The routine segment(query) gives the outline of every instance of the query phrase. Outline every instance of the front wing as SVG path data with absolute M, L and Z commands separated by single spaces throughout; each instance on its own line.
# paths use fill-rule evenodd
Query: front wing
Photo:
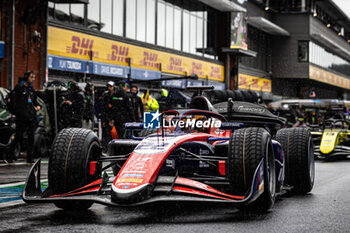
M 340 156 L 345 156 L 350 155 L 350 147 L 348 146 L 347 146 L 338 145 L 334 147 L 333 151 L 327 154 L 322 153 L 320 150 L 320 146 L 315 146 L 314 150 L 314 154 L 321 157 L 328 158 Z
M 52 203 L 58 201 L 72 201 L 76 200 L 83 201 L 90 201 L 111 206 L 134 206 L 147 204 L 157 202 L 208 202 L 238 205 L 246 204 L 255 200 L 262 194 L 264 185 L 262 176 L 263 172 L 263 164 L 264 160 L 262 160 L 256 170 L 250 193 L 245 196 L 237 196 L 224 193 L 217 190 L 203 183 L 186 178 L 167 176 L 159 176 L 156 181 L 151 195 L 137 202 L 125 203 L 116 203 L 111 200 L 111 184 L 115 177 L 108 177 L 105 173 L 102 179 L 93 182 L 85 186 L 67 193 L 55 195 L 50 193 L 50 186 L 43 193 L 40 183 L 40 167 L 41 159 L 38 159 L 30 170 L 22 195 L 23 200 L 28 203 Z

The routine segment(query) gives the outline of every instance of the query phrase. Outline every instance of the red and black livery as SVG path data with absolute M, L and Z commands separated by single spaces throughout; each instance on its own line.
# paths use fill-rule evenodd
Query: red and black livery
M 109 143 L 107 155 L 102 155 L 100 143 L 96 135 L 90 130 L 73 128 L 62 130 L 57 136 L 53 144 L 48 167 L 48 188 L 42 192 L 40 185 L 40 159 L 31 168 L 23 193 L 23 199 L 27 202 L 51 202 L 62 209 L 85 209 L 96 203 L 114 206 L 132 206 L 155 202 L 185 201 L 194 202 L 211 202 L 231 204 L 241 209 L 267 210 L 272 207 L 276 196 L 282 193 L 286 189 L 301 193 L 310 192 L 313 186 L 314 174 L 313 146 L 309 130 L 303 128 L 291 129 L 283 129 L 284 120 L 273 115 L 261 106 L 243 102 L 234 102 L 230 101 L 216 105 L 214 109 L 204 97 L 196 97 L 192 105 L 193 109 L 165 111 L 161 116 L 161 128 L 145 137 L 136 137 L 114 140 Z M 141 123 L 127 123 L 126 128 L 132 131 L 144 128 Z M 142 130 L 141 135 L 149 130 Z

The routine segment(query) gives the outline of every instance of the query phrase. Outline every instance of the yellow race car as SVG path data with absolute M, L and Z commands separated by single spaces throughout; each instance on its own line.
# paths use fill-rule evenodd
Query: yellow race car
M 328 159 L 335 158 L 346 158 L 350 153 L 350 121 L 343 119 L 329 119 L 324 121 L 322 126 L 319 131 L 311 131 L 312 135 L 315 146 L 314 151 L 315 156 Z

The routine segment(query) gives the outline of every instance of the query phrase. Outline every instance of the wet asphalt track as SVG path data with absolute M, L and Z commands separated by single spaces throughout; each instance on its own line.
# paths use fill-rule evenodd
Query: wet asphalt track
M 196 232 L 287 232 L 318 232 L 350 232 L 350 159 L 330 162 L 316 161 L 316 180 L 313 192 L 306 196 L 299 196 L 281 197 L 277 200 L 273 209 L 266 214 L 245 214 L 229 206 L 201 205 L 160 205 L 129 209 L 119 209 L 96 204 L 87 212 L 68 212 L 60 210 L 49 204 L 37 204 L 17 206 L 0 209 L 0 232 L 124 232 L 157 232 L 161 233 Z

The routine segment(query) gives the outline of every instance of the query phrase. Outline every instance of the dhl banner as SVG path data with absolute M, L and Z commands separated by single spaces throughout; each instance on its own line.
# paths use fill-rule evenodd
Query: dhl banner
M 269 92 L 273 91 L 272 90 L 272 87 L 271 80 L 257 77 L 244 74 L 241 74 L 240 72 L 239 77 L 238 84 L 238 88 L 243 89 L 248 89 L 256 91 Z
M 224 80 L 224 66 L 200 60 L 189 58 L 184 56 L 176 55 L 129 44 L 111 40 L 77 32 L 50 26 L 48 29 L 48 54 L 61 57 L 65 57 L 83 60 L 92 60 L 93 62 L 106 63 L 121 66 L 128 66 L 128 59 L 130 57 L 131 67 L 149 70 L 159 71 L 161 66 L 161 71 L 167 73 L 182 75 L 196 74 L 201 78 L 206 78 L 208 75 L 208 79 L 223 82 Z
M 327 71 L 317 67 L 310 65 L 309 68 L 309 78 L 315 80 L 325 83 L 335 86 L 342 87 L 340 88 L 350 89 L 350 79 L 344 77 Z

